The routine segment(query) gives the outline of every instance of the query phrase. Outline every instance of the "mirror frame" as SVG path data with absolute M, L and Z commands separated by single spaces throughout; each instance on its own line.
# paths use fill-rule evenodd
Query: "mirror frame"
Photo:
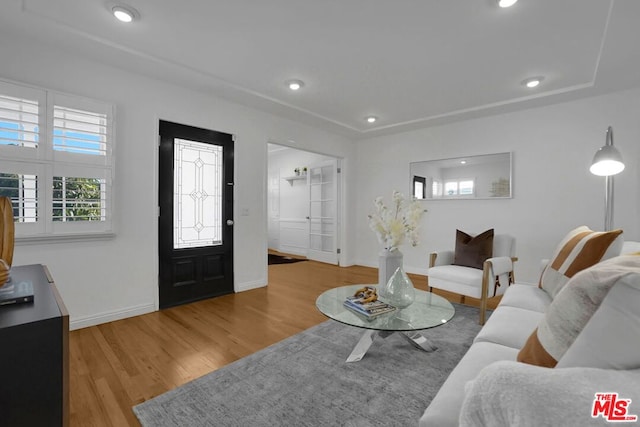
M 509 199 L 513 198 L 513 157 L 512 152 L 503 152 L 499 153 L 495 153 L 440 159 L 428 160 L 417 162 L 410 162 L 409 167 L 410 195 L 415 198 L 416 185 L 422 185 L 422 190 L 423 198 L 416 198 L 416 200 L 424 201 L 449 200 L 482 200 Z M 507 195 L 480 197 L 475 197 L 476 189 L 472 188 L 473 195 L 458 195 L 451 197 L 426 197 L 427 193 L 427 182 L 430 177 L 415 175 L 413 170 L 415 165 L 426 163 L 434 165 L 448 163 L 456 163 L 465 160 L 480 160 L 483 158 L 495 157 L 501 155 L 505 155 L 509 162 L 508 169 L 509 190 Z

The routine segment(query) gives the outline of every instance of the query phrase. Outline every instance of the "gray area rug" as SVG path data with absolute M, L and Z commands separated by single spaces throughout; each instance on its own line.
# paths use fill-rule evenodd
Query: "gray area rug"
M 193 381 L 134 407 L 134 412 L 143 426 L 358 426 L 414 426 L 450 372 L 465 353 L 480 328 L 478 324 L 478 309 L 455 304 L 456 314 L 447 324 L 422 332 L 439 347 L 435 352 L 427 353 L 415 348 L 404 338 L 395 333 L 386 339 L 377 337 L 366 355 L 360 362 L 344 363 L 364 330 L 329 320 Z

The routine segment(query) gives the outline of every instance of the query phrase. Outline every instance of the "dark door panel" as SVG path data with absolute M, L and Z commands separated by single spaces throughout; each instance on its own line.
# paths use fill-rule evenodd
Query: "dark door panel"
M 160 121 L 159 192 L 160 215 L 159 220 L 159 285 L 160 307 L 163 308 L 233 292 L 233 140 L 231 135 L 214 131 L 162 121 Z

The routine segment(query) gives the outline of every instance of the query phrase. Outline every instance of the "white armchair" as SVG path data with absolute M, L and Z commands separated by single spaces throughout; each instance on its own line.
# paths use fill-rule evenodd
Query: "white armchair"
M 434 288 L 443 290 L 462 295 L 463 303 L 465 296 L 480 299 L 480 313 L 479 324 L 484 325 L 486 318 L 487 299 L 503 294 L 508 286 L 514 281 L 513 266 L 516 260 L 515 253 L 515 238 L 506 234 L 496 234 L 493 239 L 493 256 L 485 260 L 482 269 L 453 265 L 454 259 L 454 251 L 440 251 L 431 253 L 429 257 L 429 268 L 427 274 L 427 284 L 430 292 Z

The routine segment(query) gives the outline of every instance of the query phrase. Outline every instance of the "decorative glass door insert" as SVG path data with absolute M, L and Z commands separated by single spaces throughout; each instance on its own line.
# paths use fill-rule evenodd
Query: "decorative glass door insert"
M 222 146 L 175 138 L 174 143 L 174 249 L 178 249 L 222 245 L 222 196 L 223 150 Z

